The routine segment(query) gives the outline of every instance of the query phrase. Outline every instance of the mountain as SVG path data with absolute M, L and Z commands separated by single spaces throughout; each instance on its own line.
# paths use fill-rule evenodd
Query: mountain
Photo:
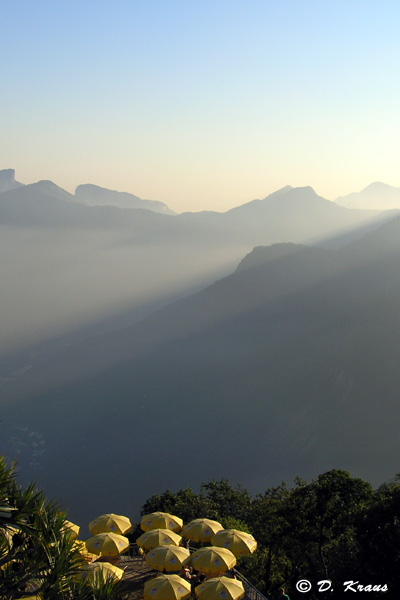
M 198 213 L 185 213 L 178 215 L 176 221 L 171 221 L 171 227 L 184 224 L 185 228 L 181 228 L 182 233 L 188 232 L 193 240 L 203 235 L 206 240 L 217 239 L 223 243 L 229 244 L 241 242 L 243 248 L 247 246 L 247 251 L 255 246 L 283 242 L 313 242 L 318 239 L 353 233 L 357 237 L 358 228 L 379 223 L 382 216 L 379 211 L 359 211 L 347 209 L 317 195 L 311 187 L 293 188 L 287 186 L 261 200 L 254 200 L 223 213 L 206 212 Z M 181 235 L 175 227 L 175 236 Z
M 360 192 L 351 194 L 337 198 L 335 202 L 341 206 L 352 209 L 387 210 L 396 209 L 400 209 L 400 188 L 393 187 L 380 182 L 374 182 Z
M 15 180 L 15 169 L 5 169 L 0 171 L 0 193 L 13 189 L 23 186 L 24 185 Z
M 398 472 L 400 406 L 398 402 L 400 349 L 400 218 L 394 219 L 339 250 L 290 243 L 254 248 L 231 275 L 146 317 L 140 323 L 56 352 L 39 361 L 33 356 L 21 374 L 2 384 L 2 426 L 5 433 L 3 445 L 9 455 L 19 454 L 22 472 L 35 472 L 35 477 L 53 495 L 63 498 L 78 523 L 107 509 L 132 515 L 150 494 L 223 477 L 257 492 L 298 476 L 307 479 L 332 468 L 344 469 L 377 485 Z
M 90 206 L 102 206 L 107 205 L 120 208 L 145 209 L 164 214 L 176 214 L 167 205 L 159 201 L 147 200 L 142 199 L 129 193 L 106 189 L 92 184 L 84 184 L 77 187 L 75 191 L 75 195 L 78 201 Z
M 126 210 L 110 206 L 87 206 L 77 201 L 76 197 L 50 181 L 44 180 L 36 183 L 14 188 L 0 194 L 0 225 L 8 225 L 35 228 L 49 227 L 58 228 L 78 227 L 85 228 L 104 228 L 111 229 L 117 227 L 125 229 L 129 227 L 137 228 L 140 234 L 148 223 L 151 229 L 153 222 L 157 228 L 162 215 L 146 210 Z
M 227 220 L 231 225 L 236 224 L 242 227 L 244 223 L 251 222 L 252 230 L 268 232 L 270 243 L 282 241 L 290 241 L 295 242 L 310 241 L 320 234 L 324 236 L 335 234 L 344 230 L 353 229 L 355 224 L 359 225 L 375 218 L 379 212 L 355 211 L 341 208 L 334 203 L 319 196 L 311 187 L 293 188 L 289 186 L 260 200 L 256 200 L 230 210 L 226 214 Z M 257 244 L 263 244 L 262 237 L 258 237 Z M 284 239 L 282 234 L 287 235 Z
M 75 332 L 78 336 L 94 327 L 104 330 L 131 323 L 156 308 L 199 290 L 230 273 L 243 256 L 256 246 L 284 242 L 309 243 L 337 247 L 360 236 L 367 230 L 378 226 L 383 220 L 394 218 L 394 214 L 376 211 L 360 211 L 346 209 L 320 197 L 310 188 L 284 188 L 262 200 L 255 200 L 224 213 L 206 212 L 169 215 L 145 209 L 123 208 L 107 205 L 88 206 L 50 181 L 43 181 L 0 193 L 0 252 L 3 258 L 0 267 L 3 294 L 2 309 L 4 326 L 0 340 L 0 357 L 52 337 Z
M 0 193 L 0 225 L 40 228 L 59 228 L 120 229 L 126 240 L 126 230 L 130 229 L 132 236 L 153 245 L 168 244 L 192 244 L 218 247 L 241 248 L 234 256 L 235 261 L 246 251 L 257 245 L 268 244 L 284 241 L 301 242 L 351 232 L 361 227 L 378 225 L 382 217 L 379 211 L 348 210 L 317 195 L 312 188 L 292 188 L 288 186 L 270 195 L 263 200 L 254 200 L 224 213 L 208 212 L 175 214 L 161 203 L 140 199 L 130 194 L 113 191 L 87 184 L 78 187 L 74 196 L 50 181 L 41 181 L 27 186 L 18 186 Z M 9 169 L 8 181 L 13 179 L 13 171 Z

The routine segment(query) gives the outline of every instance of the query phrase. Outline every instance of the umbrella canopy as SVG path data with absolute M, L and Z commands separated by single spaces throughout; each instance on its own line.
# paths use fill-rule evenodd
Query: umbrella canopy
M 257 547 L 257 542 L 251 534 L 233 529 L 228 529 L 217 532 L 211 539 L 211 543 L 215 546 L 227 548 L 236 556 L 245 556 L 254 552 Z
M 229 549 L 211 546 L 209 547 L 200 548 L 196 551 L 185 561 L 185 565 L 191 563 L 194 569 L 208 576 L 216 576 L 221 574 L 234 567 L 236 563 L 236 557 Z
M 190 522 L 183 527 L 182 531 L 182 535 L 186 538 L 195 542 L 209 542 L 212 536 L 219 531 L 223 529 L 222 525 L 216 521 L 208 519 L 201 518 L 199 519 L 195 519 Z
M 144 586 L 144 600 L 179 600 L 189 598 L 191 594 L 191 588 L 190 583 L 177 575 L 161 575 L 146 582 Z
M 74 545 L 74 546 L 80 553 L 83 557 L 85 561 L 89 563 L 93 561 L 93 560 L 97 558 L 97 555 L 89 552 L 84 541 L 79 540 L 75 540 Z
M 86 540 L 85 544 L 88 551 L 98 555 L 101 554 L 108 556 L 117 556 L 126 550 L 129 546 L 129 541 L 127 537 L 112 533 L 100 533 Z
M 155 529 L 168 529 L 172 531 L 176 532 L 180 531 L 183 525 L 183 520 L 180 518 L 170 514 L 158 511 L 158 512 L 151 513 L 143 516 L 141 520 L 140 526 L 143 531 L 147 531 Z
M 170 545 L 174 545 L 178 546 L 183 537 L 167 529 L 155 529 L 144 533 L 139 537 L 136 541 L 139 546 L 149 550 L 158 547 L 156 546 Z
M 76 581 L 82 581 L 89 584 L 95 584 L 103 579 L 112 579 L 116 581 L 120 580 L 124 574 L 124 570 L 117 567 L 111 564 L 106 562 L 100 563 L 91 563 L 82 567 L 76 576 Z
M 204 582 L 195 588 L 195 596 L 201 600 L 239 600 L 244 597 L 245 591 L 242 583 L 238 580 L 223 576 L 221 577 L 210 579 Z
M 77 525 L 65 519 L 64 524 L 62 530 L 64 534 L 68 534 L 72 540 L 78 539 L 77 538 L 79 534 L 80 528 L 78 525 Z
M 172 572 L 181 570 L 183 562 L 191 556 L 189 550 L 180 546 L 172 545 L 165 545 L 154 548 L 145 555 L 145 560 L 150 567 L 154 570 Z
M 99 516 L 95 519 L 89 523 L 89 530 L 92 535 L 105 532 L 110 532 L 122 535 L 131 531 L 132 525 L 130 521 L 127 517 L 110 513 Z

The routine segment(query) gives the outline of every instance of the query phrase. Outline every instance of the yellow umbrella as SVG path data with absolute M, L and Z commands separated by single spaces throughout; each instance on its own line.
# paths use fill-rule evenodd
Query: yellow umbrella
M 182 531 L 182 535 L 186 538 L 191 540 L 195 542 L 209 542 L 212 536 L 219 531 L 223 529 L 222 525 L 216 521 L 208 519 L 201 518 L 199 519 L 195 519 L 190 522 L 183 527 Z
M 152 549 L 158 546 L 169 545 L 174 545 L 178 546 L 182 538 L 181 536 L 167 529 L 155 529 L 144 533 L 136 540 L 137 544 L 141 547 L 148 549 Z
M 85 561 L 89 563 L 91 562 L 99 556 L 95 554 L 90 552 L 89 552 L 84 541 L 79 540 L 75 540 L 74 545 L 75 549 L 76 547 L 80 553 L 83 557 Z
M 88 551 L 98 555 L 100 554 L 108 556 L 117 556 L 126 550 L 129 546 L 129 539 L 118 534 L 110 533 L 100 533 L 86 540 L 85 544 Z
M 99 516 L 95 519 L 89 523 L 89 530 L 92 535 L 105 532 L 110 532 L 122 535 L 131 531 L 132 525 L 129 518 L 111 513 L 110 513 Z
M 140 526 L 143 531 L 147 531 L 155 529 L 168 529 L 172 531 L 176 532 L 180 531 L 183 525 L 183 520 L 180 518 L 170 514 L 158 511 L 158 512 L 151 513 L 143 516 L 141 520 Z
M 236 563 L 236 558 L 230 550 L 218 547 L 212 546 L 201 548 L 196 551 L 185 561 L 185 565 L 190 562 L 195 570 L 205 574 L 207 576 L 216 576 L 221 574 L 234 567 Z
M 99 563 L 91 563 L 82 567 L 76 576 L 76 580 L 91 584 L 95 584 L 106 579 L 112 579 L 116 581 L 120 580 L 124 574 L 124 570 L 106 562 Z
M 245 591 L 242 583 L 238 580 L 223 576 L 224 577 L 213 578 L 204 582 L 195 588 L 195 596 L 201 600 L 239 600 L 244 597 Z
M 172 545 L 165 545 L 154 548 L 145 555 L 145 560 L 150 567 L 154 570 L 172 572 L 181 570 L 183 562 L 191 556 L 189 550 L 180 546 Z
M 148 581 L 144 585 L 144 600 L 182 600 L 190 597 L 191 593 L 191 586 L 189 582 L 177 575 L 161 575 Z
M 227 529 L 217 532 L 211 539 L 211 543 L 215 546 L 227 548 L 232 551 L 235 556 L 244 556 L 253 553 L 257 547 L 257 542 L 251 534 L 233 529 Z
M 69 535 L 71 539 L 75 540 L 78 536 L 79 535 L 80 527 L 77 525 L 71 522 L 72 521 L 65 520 L 63 525 L 62 532 Z

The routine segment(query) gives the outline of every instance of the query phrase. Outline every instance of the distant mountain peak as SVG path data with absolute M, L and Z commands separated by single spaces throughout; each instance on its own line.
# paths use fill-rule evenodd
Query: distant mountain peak
M 75 202 L 74 196 L 50 180 L 41 180 L 37 182 L 24 187 L 25 189 L 35 191 L 33 192 L 70 202 Z
M 391 187 L 384 183 L 379 181 L 377 181 L 368 185 L 367 187 L 362 190 L 363 192 L 369 189 L 379 189 Z
M 391 186 L 387 184 L 378 181 L 370 184 L 360 192 L 353 193 L 340 197 L 335 200 L 335 203 L 346 208 L 363 209 L 388 210 L 400 209 L 400 188 Z
M 14 189 L 24 185 L 15 180 L 15 169 L 4 169 L 0 171 L 0 193 Z
M 305 203 L 306 205 L 311 201 L 314 205 L 316 201 L 322 203 L 335 204 L 330 201 L 318 196 L 312 187 L 308 186 L 304 187 L 298 187 L 294 188 L 288 185 L 282 188 L 262 199 L 256 199 L 234 208 L 227 212 L 231 214 L 238 214 L 250 211 L 261 211 L 268 210 L 272 207 L 281 208 L 286 205 L 296 203 Z
M 398 193 L 400 190 L 400 188 L 396 188 L 382 182 L 373 182 L 365 188 L 363 189 L 361 193 L 383 193 L 387 194 Z
M 298 187 L 292 188 L 287 192 L 290 193 L 295 193 L 299 195 L 301 194 L 311 196 L 318 196 L 318 195 L 312 186 L 300 186 Z
M 266 204 L 280 205 L 287 204 L 298 206 L 302 208 L 306 208 L 311 205 L 314 206 L 317 204 L 326 206 L 327 205 L 334 206 L 334 203 L 318 195 L 312 186 L 294 187 L 287 186 L 276 193 L 272 193 L 262 201 Z
M 77 187 L 75 191 L 75 196 L 78 201 L 90 206 L 111 206 L 120 208 L 143 209 L 164 214 L 175 214 L 167 205 L 162 202 L 158 201 L 142 199 L 130 193 L 107 189 L 93 184 L 82 184 Z
M 40 188 L 46 190 L 51 190 L 62 189 L 53 182 L 50 180 L 41 180 L 37 182 L 29 185 L 34 186 L 37 188 Z
M 293 186 L 287 185 L 270 194 L 266 197 L 263 199 L 280 196 L 285 194 L 289 192 L 295 188 L 291 187 Z

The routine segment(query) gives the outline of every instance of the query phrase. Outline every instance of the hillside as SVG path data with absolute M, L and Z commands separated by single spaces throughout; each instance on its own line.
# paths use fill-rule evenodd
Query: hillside
M 20 187 L 24 185 L 19 182 L 15 180 L 15 169 L 4 169 L 0 171 L 0 193 L 13 189 Z
M 210 212 L 171 214 L 162 206 L 162 212 L 140 208 L 123 208 L 108 203 L 133 203 L 135 196 L 92 186 L 79 186 L 82 193 L 98 204 L 92 206 L 82 202 L 79 195 L 70 194 L 51 181 L 41 181 L 0 192 L 0 251 L 3 258 L 0 269 L 3 293 L 2 306 L 4 325 L 0 342 L 0 357 L 61 335 L 78 334 L 96 328 L 100 331 L 130 324 L 152 311 L 181 297 L 198 291 L 232 272 L 240 260 L 256 246 L 285 242 L 322 244 L 328 247 L 339 247 L 398 214 L 389 212 L 348 210 L 320 197 L 310 188 L 284 188 L 261 200 L 251 201 L 224 213 Z M 14 171 L 6 177 L 15 180 Z
M 201 291 L 155 313 L 134 326 L 55 353 L 41 364 L 33 363 L 23 376 L 3 385 L 3 425 L 7 432 L 7 452 L 19 452 L 24 470 L 34 464 L 38 479 L 52 492 L 62 496 L 75 514 L 100 511 L 107 506 L 122 514 L 159 489 L 190 485 L 205 479 L 226 477 L 233 482 L 241 482 L 252 491 L 299 476 L 306 479 L 331 468 L 340 468 L 378 484 L 396 473 L 399 445 L 397 432 L 400 347 L 398 343 L 400 331 L 400 219 L 395 219 L 338 251 L 294 244 L 257 248 L 245 257 L 234 273 Z M 85 508 L 78 498 L 85 497 Z
M 337 198 L 335 201 L 337 205 L 352 209 L 356 209 L 391 210 L 400 208 L 400 189 L 380 182 L 374 182 L 358 193 L 353 193 Z
M 152 210 L 150 211 L 166 214 L 175 214 L 168 206 L 161 202 L 150 200 L 144 200 L 134 195 L 129 193 L 106 189 L 92 184 L 84 184 L 77 187 L 75 191 L 75 196 L 78 201 L 91 206 L 100 206 L 105 205 L 114 206 L 120 208 L 141 209 Z
M 100 206 L 87 206 L 74 196 L 50 181 L 47 180 L 11 189 L 0 194 L 0 225 L 35 228 L 69 228 L 112 229 L 116 227 L 124 229 L 128 227 L 142 230 L 144 226 L 155 224 L 164 217 L 148 210 L 126 210 L 108 205 Z

